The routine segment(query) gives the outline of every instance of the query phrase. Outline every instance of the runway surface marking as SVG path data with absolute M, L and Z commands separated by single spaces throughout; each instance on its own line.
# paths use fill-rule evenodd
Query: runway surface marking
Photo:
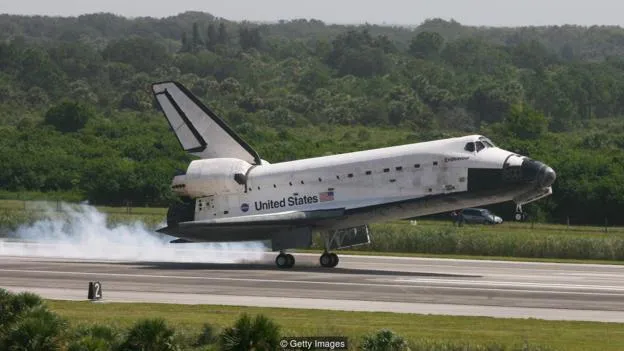
M 471 287 L 452 287 L 458 289 L 473 289 L 477 288 L 481 290 L 531 292 L 548 292 L 564 294 L 569 293 L 579 294 L 596 295 L 597 293 L 587 292 L 567 292 L 554 289 L 567 289 L 571 290 L 578 289 L 597 290 L 612 291 L 607 293 L 601 292 L 597 294 L 604 295 L 624 295 L 613 291 L 619 291 L 624 292 L 624 287 L 616 286 L 606 286 L 596 287 L 591 285 L 527 283 L 504 282 L 468 280 L 463 281 L 459 280 L 418 278 L 416 279 L 368 279 L 371 281 L 389 281 L 415 283 L 423 283 L 447 285 L 474 285 Z M 169 279 L 192 280 L 223 281 L 235 281 L 264 283 L 287 284 L 310 284 L 331 285 L 354 286 L 401 287 L 408 288 L 422 288 L 423 284 L 392 284 L 370 283 L 337 282 L 306 280 L 260 279 L 246 278 L 216 277 L 163 275 L 145 274 L 106 273 L 92 272 L 54 271 L 42 270 L 32 270 L 0 269 L 0 272 L 29 273 L 34 273 L 64 275 L 76 275 L 100 277 L 106 276 L 117 277 L 154 278 Z M 551 291 L 548 290 L 504 289 L 491 288 L 491 286 L 510 287 L 534 287 L 551 288 Z
M 105 302 L 149 302 L 307 308 L 335 310 L 370 311 L 503 317 L 624 322 L 624 267 L 616 265 L 594 265 L 547 263 L 342 255 L 339 266 L 332 269 L 318 267 L 318 254 L 295 254 L 297 261 L 294 269 L 278 269 L 273 266 L 274 254 L 266 254 L 262 260 L 237 264 L 206 263 L 135 262 L 0 256 L 0 287 L 15 291 L 33 291 L 47 298 L 67 300 L 86 300 L 88 281 L 102 281 Z

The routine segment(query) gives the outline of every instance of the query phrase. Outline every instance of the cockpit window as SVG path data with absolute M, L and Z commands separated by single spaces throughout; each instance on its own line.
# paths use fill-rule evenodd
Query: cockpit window
M 479 137 L 479 140 L 483 142 L 484 143 L 486 147 L 496 147 L 493 142 L 489 139 L 485 137 Z
M 477 153 L 478 152 L 485 148 L 485 145 L 480 141 L 478 141 L 474 144 L 476 144 Z
M 464 149 L 467 151 L 472 152 L 479 152 L 484 149 L 488 148 L 492 148 L 496 147 L 489 139 L 482 137 L 480 137 L 478 141 L 472 142 L 470 142 L 466 144 Z

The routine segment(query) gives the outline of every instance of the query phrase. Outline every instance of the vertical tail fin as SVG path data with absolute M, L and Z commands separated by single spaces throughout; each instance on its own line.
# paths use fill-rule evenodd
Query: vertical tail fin
M 253 149 L 222 120 L 212 111 L 198 100 L 194 95 L 178 82 L 168 81 L 153 84 L 152 88 L 155 98 L 184 150 L 201 158 L 236 158 L 244 160 L 252 164 L 261 164 L 261 160 L 257 152 Z

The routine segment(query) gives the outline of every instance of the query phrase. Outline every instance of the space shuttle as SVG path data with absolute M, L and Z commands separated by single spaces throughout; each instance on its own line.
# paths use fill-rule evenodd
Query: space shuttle
M 280 269 L 294 267 L 295 259 L 287 250 L 312 247 L 314 234 L 321 234 L 324 247 L 318 263 L 324 267 L 335 267 L 340 260 L 334 250 L 368 244 L 371 237 L 369 223 L 398 220 L 511 201 L 520 206 L 550 195 L 557 175 L 552 168 L 541 162 L 500 148 L 484 135 L 472 135 L 369 150 L 276 163 L 267 162 L 227 124 L 180 83 L 173 81 L 154 83 L 151 87 L 158 104 L 183 149 L 197 158 L 190 163 L 185 173 L 174 177 L 171 186 L 178 200 L 168 208 L 166 227 L 157 231 L 179 238 L 171 242 L 220 242 L 265 241 L 277 255 L 275 262 Z

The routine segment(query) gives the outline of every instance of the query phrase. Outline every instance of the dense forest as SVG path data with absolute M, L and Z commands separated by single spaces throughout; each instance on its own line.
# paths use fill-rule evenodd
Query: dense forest
M 0 189 L 5 197 L 29 192 L 106 204 L 164 205 L 170 200 L 169 181 L 176 172 L 185 169 L 190 158 L 182 152 L 149 91 L 151 82 L 178 79 L 220 114 L 269 162 L 429 140 L 471 133 L 485 134 L 500 146 L 548 162 L 558 173 L 553 197 L 531 206 L 540 219 L 560 222 L 624 224 L 624 88 L 624 28 L 563 26 L 511 28 L 468 27 L 454 21 L 431 19 L 414 28 L 388 27 L 376 25 L 344 26 L 303 19 L 267 24 L 233 22 L 204 13 L 188 12 L 173 17 L 128 19 L 110 14 L 93 14 L 69 18 L 0 15 Z

